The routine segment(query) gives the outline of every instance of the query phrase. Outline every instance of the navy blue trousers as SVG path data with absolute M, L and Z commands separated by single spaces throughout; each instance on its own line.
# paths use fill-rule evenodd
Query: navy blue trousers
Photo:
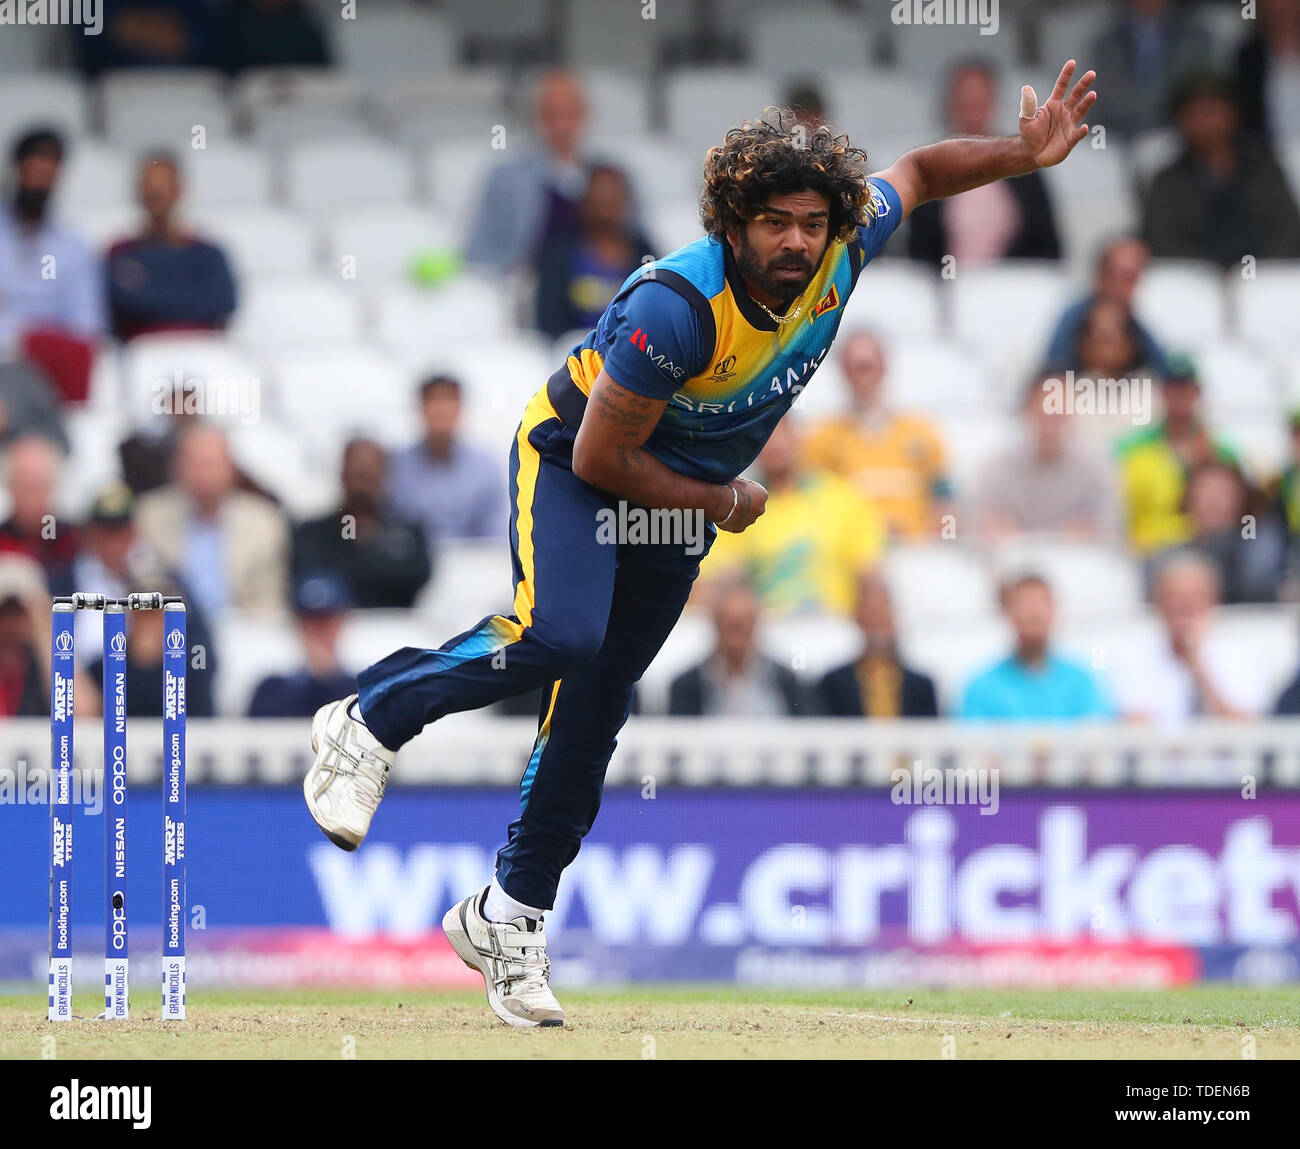
M 540 909 L 552 908 L 561 872 L 575 857 L 599 810 L 605 773 L 631 706 L 633 689 L 675 625 L 686 602 L 703 553 L 681 541 L 628 544 L 601 540 L 597 515 L 617 501 L 574 476 L 569 465 L 573 434 L 556 416 L 543 390 L 529 403 L 510 454 L 511 540 L 515 594 L 513 614 L 490 616 L 435 650 L 406 647 L 358 674 L 359 706 L 369 728 L 384 745 L 396 749 L 444 714 L 475 709 L 539 686 L 544 687 L 538 733 L 522 779 L 520 811 L 497 858 L 497 880 L 512 898 Z M 710 523 L 702 542 L 705 553 L 715 534 Z

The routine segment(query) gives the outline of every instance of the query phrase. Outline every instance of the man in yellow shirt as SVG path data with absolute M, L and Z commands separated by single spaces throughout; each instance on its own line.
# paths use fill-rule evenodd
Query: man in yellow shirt
M 807 434 L 802 457 L 807 465 L 847 479 L 878 507 L 892 536 L 911 540 L 933 537 L 951 494 L 942 438 L 937 428 L 924 417 L 892 410 L 884 401 L 885 353 L 878 337 L 865 331 L 846 338 L 840 364 L 849 388 L 851 408 L 846 414 L 820 423 Z
M 740 573 L 755 587 L 765 610 L 779 615 L 807 611 L 851 615 L 856 599 L 859 575 L 879 559 L 886 537 L 885 523 L 874 505 L 845 480 L 801 465 L 799 433 L 788 418 L 778 424 L 755 463 L 768 493 L 765 515 L 742 534 L 720 532 L 703 566 L 703 574 L 711 579 L 727 573 Z

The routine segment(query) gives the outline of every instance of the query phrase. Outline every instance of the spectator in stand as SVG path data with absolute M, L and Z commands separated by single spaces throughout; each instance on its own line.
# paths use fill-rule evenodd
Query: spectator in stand
M 39 565 L 29 558 L 15 554 L 0 555 L 0 717 L 49 717 L 51 672 L 49 633 L 51 610 L 50 596 Z M 80 667 L 74 669 L 75 714 L 79 717 L 95 715 L 100 711 L 96 694 Z
M 854 617 L 864 637 L 863 651 L 855 661 L 831 671 L 822 678 L 818 690 L 820 712 L 828 716 L 882 718 L 933 718 L 938 716 L 937 694 L 931 678 L 906 666 L 900 659 L 891 598 L 887 583 L 879 571 L 869 571 L 860 577 Z
M 1184 505 L 1191 531 L 1190 546 L 1214 564 L 1220 591 L 1220 601 L 1228 605 L 1276 602 L 1285 568 L 1286 536 L 1257 492 L 1252 488 L 1235 464 L 1217 459 L 1199 464 L 1187 478 Z
M 300 577 L 295 582 L 293 598 L 296 623 L 304 659 L 303 666 L 289 674 L 267 676 L 255 688 L 248 712 L 249 718 L 311 718 L 320 707 L 335 699 L 355 692 L 355 676 L 342 668 L 338 649 L 339 637 L 353 603 L 346 583 L 334 574 L 323 572 Z
M 87 395 L 95 347 L 104 329 L 101 272 L 87 247 L 79 238 L 54 221 L 49 207 L 59 178 L 64 152 L 62 137 L 53 131 L 40 129 L 23 134 L 12 151 L 13 194 L 10 203 L 0 209 L 0 360 L 24 360 L 43 375 L 63 399 L 81 402 Z
M 1125 327 L 1133 336 L 1136 346 L 1128 360 L 1158 368 L 1163 365 L 1165 352 L 1155 337 L 1133 314 L 1133 298 L 1150 255 L 1140 239 L 1125 236 L 1110 241 L 1102 249 L 1096 262 L 1092 291 L 1067 309 L 1062 315 L 1050 341 L 1045 361 L 1079 371 L 1083 369 L 1080 342 L 1084 327 L 1096 304 L 1105 301 L 1122 309 L 1127 318 Z
M 846 479 L 877 506 L 892 537 L 913 540 L 934 537 L 951 495 L 942 434 L 925 416 L 896 410 L 886 399 L 886 354 L 881 340 L 871 332 L 858 332 L 843 338 L 839 360 L 849 391 L 849 410 L 844 415 L 826 420 L 810 429 L 803 446 L 803 463 Z
M 127 630 L 127 671 L 126 699 L 128 714 L 133 718 L 162 718 L 165 698 L 163 660 L 166 619 L 162 611 L 130 612 Z M 190 655 L 185 685 L 186 712 L 191 717 L 214 717 L 213 672 L 206 634 L 196 634 L 191 626 L 192 616 L 187 622 L 187 641 Z M 139 573 L 139 585 L 184 597 L 184 588 L 170 580 L 162 567 L 144 568 Z M 88 668 L 97 692 L 102 692 L 103 676 L 102 646 L 100 655 Z M 204 657 L 196 660 L 195 653 L 201 650 Z
M 175 454 L 172 483 L 139 498 L 136 521 L 142 537 L 188 587 L 192 599 L 205 614 L 213 617 L 228 608 L 250 611 L 280 610 L 285 606 L 289 564 L 289 530 L 278 508 L 269 499 L 241 490 L 225 432 L 212 424 L 197 422 L 186 425 Z
M 1300 408 L 1291 412 L 1288 422 L 1289 431 L 1290 457 L 1288 464 L 1267 486 L 1267 494 L 1272 502 L 1274 514 L 1285 530 L 1287 551 L 1287 579 L 1282 595 L 1288 602 L 1300 598 Z
M 828 123 L 825 103 L 821 90 L 814 82 L 801 80 L 794 83 L 789 87 L 784 106 L 791 108 L 798 123 L 802 124 L 810 132 Z
M 539 255 L 535 308 L 537 329 L 554 338 L 576 330 L 590 331 L 629 275 L 653 254 L 651 242 L 636 227 L 626 174 L 616 167 L 598 164 L 591 169 L 587 189 L 580 206 L 578 230 L 574 233 L 562 232 L 551 237 Z
M 1249 718 L 1263 714 L 1269 706 L 1270 686 L 1254 647 L 1212 627 L 1219 594 L 1215 565 L 1208 559 L 1191 551 L 1180 551 L 1159 564 L 1154 581 L 1154 603 L 1162 624 L 1162 634 L 1140 638 L 1115 653 L 1112 681 L 1119 710 L 1130 719 L 1180 724 L 1194 717 Z
M 79 67 L 92 77 L 105 70 L 141 67 L 189 67 L 214 65 L 220 18 L 215 6 L 201 0 L 116 0 L 96 8 L 103 13 L 103 27 L 99 35 L 85 35 L 78 29 L 71 29 L 74 51 Z
M 419 442 L 394 454 L 389 463 L 388 503 L 396 513 L 420 524 L 431 548 L 448 541 L 503 538 L 507 524 L 506 482 L 495 455 L 463 440 L 459 427 L 462 410 L 462 389 L 459 380 L 447 375 L 433 375 L 423 382 L 418 391 L 425 433 Z
M 1051 646 L 1055 604 L 1050 586 L 1040 575 L 1025 573 L 1009 582 L 1001 590 L 1001 606 L 1014 634 L 1014 649 L 1010 655 L 976 675 L 966 688 L 961 707 L 961 717 L 970 720 L 1050 722 L 1110 718 L 1114 711 L 1092 672 L 1082 664 L 1058 654 Z
M 1257 19 L 1251 22 L 1251 30 L 1238 51 L 1236 63 L 1235 87 L 1239 95 L 1243 127 L 1264 136 L 1282 139 L 1300 137 L 1300 4 L 1293 0 L 1259 0 Z
M 1164 418 L 1126 437 L 1118 446 L 1121 487 L 1131 545 L 1144 555 L 1189 541 L 1192 529 L 1184 508 L 1187 475 L 1197 466 L 1216 460 L 1240 467 L 1232 449 L 1211 432 L 1202 419 L 1200 387 L 1194 364 L 1184 355 L 1171 356 L 1160 387 Z
M 1208 33 L 1183 7 L 1164 0 L 1128 0 L 1126 9 L 1103 31 L 1092 48 L 1092 58 L 1108 64 L 1108 105 L 1104 119 L 1108 129 L 1125 138 L 1165 126 L 1169 99 L 1180 79 L 1207 66 L 1211 59 L 1211 42 Z
M 1245 257 L 1288 259 L 1300 258 L 1300 213 L 1283 172 L 1263 140 L 1239 130 L 1239 115 L 1234 97 L 1226 82 L 1212 76 L 1201 76 L 1182 85 L 1174 108 L 1184 146 L 1181 155 L 1154 177 L 1145 204 L 1142 233 L 1154 257 L 1207 260 L 1231 269 Z
M 1053 388 L 1063 383 L 1063 373 L 1047 369 L 1034 378 L 1024 395 L 1021 441 L 990 459 L 977 484 L 973 507 L 981 537 L 992 544 L 1023 534 L 1053 534 L 1078 539 L 1108 540 L 1114 537 L 1118 524 L 1117 494 L 1111 469 L 1105 456 L 1076 432 L 1078 415 L 1064 412 Z
M 720 532 L 703 566 L 711 578 L 740 573 L 755 588 L 764 609 L 778 615 L 809 611 L 848 615 L 853 611 L 860 572 L 873 566 L 881 555 L 886 535 L 884 520 L 873 504 L 844 479 L 805 467 L 799 460 L 800 445 L 797 432 L 789 418 L 778 423 L 755 463 L 769 493 L 764 516 L 741 534 Z
M 911 214 L 908 253 L 911 258 L 939 266 L 946 258 L 955 257 L 958 267 L 968 268 L 1007 258 L 1058 260 L 1061 256 L 1061 246 L 1045 181 L 1036 170 L 1016 179 L 1005 180 L 921 205 Z M 997 134 L 998 78 L 993 68 L 979 60 L 958 64 L 949 75 L 946 110 L 950 134 L 959 137 L 983 137 Z
M 303 66 L 328 67 L 333 63 L 328 40 L 321 22 L 316 13 L 298 0 L 234 0 L 224 14 L 219 64 L 232 75 L 251 68 Z
M 107 296 L 113 334 L 123 342 L 145 333 L 178 330 L 222 330 L 236 305 L 235 286 L 227 260 L 220 248 L 195 236 L 181 225 L 175 210 L 182 194 L 181 174 L 175 157 L 157 152 L 141 162 L 137 193 L 146 218 L 139 235 L 111 246 L 106 259 Z
M 299 525 L 294 531 L 292 566 L 296 583 L 304 583 L 312 574 L 327 576 L 344 587 L 351 608 L 410 608 L 431 573 L 430 553 L 419 523 L 389 511 L 384 502 L 388 465 L 385 449 L 372 440 L 357 437 L 344 447 L 341 476 L 342 498 L 339 511 Z
M 73 592 L 72 576 L 80 542 L 79 534 L 70 522 L 60 519 L 55 508 L 63 461 L 57 450 L 43 437 L 28 437 L 10 444 L 5 457 L 5 476 L 9 502 L 9 516 L 0 526 L 0 553 L 25 555 L 41 566 L 52 595 L 65 595 Z
M 478 199 L 479 207 L 465 250 L 466 261 L 501 273 L 533 262 L 552 239 L 579 231 L 580 206 L 588 186 L 591 164 L 582 143 L 587 121 L 586 99 L 577 76 L 567 71 L 552 71 L 542 77 L 534 98 L 535 142 L 520 149 L 517 158 L 507 160 L 492 171 Z
M 794 672 L 760 653 L 757 641 L 760 605 L 753 588 L 737 578 L 720 585 L 711 606 L 716 638 L 714 650 L 706 660 L 683 673 L 670 684 L 669 715 L 680 717 L 747 718 L 804 715 L 810 712 L 805 692 Z

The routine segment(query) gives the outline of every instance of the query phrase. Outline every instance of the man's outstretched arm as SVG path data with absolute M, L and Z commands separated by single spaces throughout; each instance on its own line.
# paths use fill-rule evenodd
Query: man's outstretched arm
M 1097 73 L 1088 70 L 1070 90 L 1070 82 L 1077 64 L 1072 59 L 1062 69 L 1049 100 L 1039 108 L 1033 88 L 1025 86 L 1021 95 L 1020 135 L 990 139 L 954 139 L 906 152 L 888 168 L 876 174 L 897 189 L 905 215 L 924 202 L 953 195 L 1002 179 L 1021 175 L 1060 163 L 1088 133 L 1084 117 L 1097 99 L 1097 93 L 1089 89 Z

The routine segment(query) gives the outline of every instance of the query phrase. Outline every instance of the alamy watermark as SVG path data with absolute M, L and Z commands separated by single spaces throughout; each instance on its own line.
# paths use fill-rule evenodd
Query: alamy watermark
M 1148 377 L 1092 378 L 1078 375 L 1072 370 L 1067 370 L 1062 377 L 1050 377 L 1042 380 L 1043 409 L 1046 414 L 1069 415 L 1119 415 L 1129 417 L 1134 425 L 1147 425 L 1152 419 L 1152 379 Z
M 103 0 L 0 0 L 0 25 L 55 25 L 80 26 L 83 35 L 100 35 L 103 29 Z
M 616 506 L 603 508 L 596 513 L 596 541 L 603 545 L 673 545 L 683 547 L 685 554 L 692 556 L 702 555 L 706 548 L 706 522 L 703 510 L 693 510 L 658 508 L 652 509 L 631 505 L 621 499 Z
M 46 766 L 29 767 L 26 761 L 19 761 L 16 768 L 0 767 L 0 806 L 18 805 L 45 806 L 50 802 L 51 772 Z M 86 814 L 97 815 L 102 811 L 104 801 L 103 772 L 99 770 L 74 768 L 70 770 L 68 800 L 71 805 L 84 807 Z M 120 804 L 121 798 L 115 798 L 115 804 Z
M 948 768 L 928 767 L 918 760 L 909 768 L 900 767 L 891 771 L 890 801 L 895 805 L 936 806 L 970 805 L 979 807 L 980 815 L 995 815 L 999 809 L 999 771 L 995 768 Z
M 188 377 L 181 371 L 176 371 L 171 379 L 159 377 L 152 384 L 151 410 L 158 415 L 186 415 L 226 417 L 237 417 L 246 426 L 260 421 L 260 380 L 256 378 Z
M 971 25 L 979 27 L 979 34 L 985 36 L 996 35 L 1000 27 L 999 0 L 893 0 L 890 17 L 892 24 L 917 26 L 934 25 Z

